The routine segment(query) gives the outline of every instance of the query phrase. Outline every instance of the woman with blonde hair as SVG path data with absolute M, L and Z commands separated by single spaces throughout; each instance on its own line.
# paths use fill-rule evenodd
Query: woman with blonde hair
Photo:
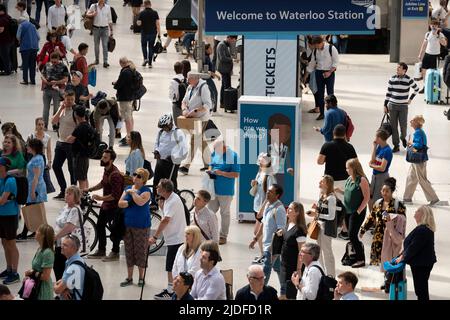
M 329 175 L 324 175 L 320 181 L 319 185 L 320 191 L 320 197 L 318 202 L 314 203 L 311 210 L 307 212 L 308 216 L 318 219 L 320 226 L 320 230 L 317 242 L 321 249 L 320 252 L 320 264 L 325 267 L 324 272 L 328 275 L 335 276 L 335 260 L 332 248 L 332 238 L 336 238 L 337 234 L 337 211 L 343 208 L 338 208 L 337 203 L 337 199 L 334 192 L 334 179 Z
M 25 272 L 25 281 L 27 277 L 40 282 L 37 300 L 53 300 L 53 288 L 51 276 L 51 272 L 53 267 L 55 257 L 54 248 L 55 235 L 54 230 L 49 224 L 43 224 L 37 229 L 35 238 L 39 244 L 39 247 L 32 261 L 32 268 Z
M 119 207 L 124 209 L 124 215 L 125 233 L 124 237 L 127 268 L 128 275 L 126 279 L 119 284 L 122 288 L 133 284 L 133 274 L 134 266 L 138 266 L 139 276 L 138 286 L 144 286 L 144 273 L 147 262 L 147 257 L 149 230 L 151 226 L 151 222 L 149 213 L 150 211 L 151 190 L 145 185 L 149 177 L 149 172 L 143 168 L 137 168 L 133 173 L 133 185 L 126 187 L 119 201 Z
M 413 229 L 405 239 L 403 244 L 404 250 L 402 254 L 397 258 L 396 263 L 403 262 L 410 265 L 413 278 L 415 292 L 418 300 L 429 300 L 428 281 L 430 274 L 434 264 L 437 261 L 434 246 L 434 234 L 436 230 L 435 222 L 432 210 L 429 206 L 421 206 L 416 211 L 414 215 L 417 225 L 415 229 Z
M 179 273 L 184 272 L 189 272 L 193 277 L 200 268 L 200 261 L 201 253 L 200 246 L 202 242 L 202 237 L 200 229 L 194 225 L 190 225 L 185 228 L 185 240 L 184 244 L 180 246 L 177 252 L 172 271 L 172 275 L 174 279 Z
M 412 139 L 408 143 L 408 152 L 420 152 L 425 154 L 421 160 L 424 160 L 419 163 L 411 163 L 408 174 L 406 184 L 403 200 L 404 203 L 412 203 L 412 199 L 418 183 L 420 185 L 425 195 L 427 200 L 431 206 L 439 202 L 439 199 L 429 180 L 428 182 L 426 167 L 428 159 L 427 151 L 428 147 L 426 134 L 422 128 L 425 122 L 425 120 L 422 115 L 417 115 L 410 120 L 410 124 L 414 131 Z
M 335 190 L 344 194 L 344 206 L 346 210 L 345 222 L 348 227 L 350 241 L 355 251 L 355 257 L 346 261 L 345 265 L 350 265 L 354 268 L 357 268 L 365 266 L 364 244 L 359 240 L 358 235 L 360 228 L 365 219 L 367 205 L 370 199 L 370 191 L 369 182 L 364 172 L 361 164 L 357 158 L 347 160 L 346 165 L 346 170 L 349 175 L 345 183 L 345 187 L 344 191 L 340 190 Z
M 144 165 L 145 156 L 145 152 L 143 147 L 141 135 L 138 131 L 131 131 L 126 137 L 126 142 L 130 147 L 130 151 L 127 158 L 125 160 L 125 164 L 126 168 L 125 175 L 130 176 L 134 173 L 137 168 L 142 168 Z

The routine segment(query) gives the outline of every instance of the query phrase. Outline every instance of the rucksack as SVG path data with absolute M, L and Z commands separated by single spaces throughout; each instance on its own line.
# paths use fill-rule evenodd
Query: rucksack
M 100 138 L 100 134 L 91 126 L 89 126 L 88 143 L 85 147 L 87 152 L 87 156 L 91 159 L 95 159 L 96 160 L 101 159 L 103 152 L 108 148 L 107 144 L 101 141 Z
M 329 53 L 332 58 L 333 53 L 332 55 L 332 50 L 333 46 L 330 42 L 329 47 Z M 313 53 L 314 55 L 315 60 L 317 63 L 317 49 L 314 49 Z
M 323 272 L 322 268 L 317 265 L 313 265 L 312 267 L 315 267 L 320 270 L 320 271 L 322 275 L 320 281 L 315 301 L 316 300 L 333 300 L 334 298 L 334 291 L 337 285 L 337 280 L 334 278 L 330 276 L 325 275 L 324 270 Z
M 187 90 L 187 84 L 185 81 L 181 81 L 181 80 L 177 78 L 174 78 L 172 79 L 178 83 L 178 101 L 177 99 L 174 103 L 178 106 L 176 107 L 181 108 L 181 106 L 182 102 Z
M 346 126 L 346 135 L 347 141 L 350 141 L 350 139 L 352 136 L 355 128 L 353 123 L 351 119 L 348 114 L 344 111 L 343 111 L 345 115 L 346 121 L 345 128 Z
M 80 58 L 77 58 L 70 62 L 69 72 L 70 74 L 75 71 L 80 71 L 77 68 L 77 60 Z
M 78 295 L 80 298 L 80 300 L 87 300 L 89 301 L 102 300 L 104 290 L 103 289 L 102 282 L 98 272 L 91 267 L 88 266 L 84 263 L 80 261 L 75 261 L 71 263 L 82 267 L 85 271 L 84 282 L 83 293 L 81 297 L 77 289 L 73 289 L 75 295 Z
M 147 90 L 143 83 L 143 78 L 141 74 L 136 70 L 134 70 L 133 73 L 133 78 L 131 86 L 133 93 L 133 100 L 140 100 L 147 91 Z
M 17 195 L 10 194 L 9 199 L 10 200 L 14 200 L 20 205 L 24 205 L 27 203 L 28 191 L 28 182 L 27 177 L 21 176 L 7 176 L 5 180 L 5 184 L 6 184 L 6 180 L 10 177 L 14 178 L 16 182 L 17 190 Z

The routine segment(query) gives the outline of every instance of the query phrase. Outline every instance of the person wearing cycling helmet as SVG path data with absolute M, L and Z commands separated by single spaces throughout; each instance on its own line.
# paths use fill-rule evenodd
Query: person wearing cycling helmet
M 153 194 L 156 194 L 156 187 L 161 179 L 170 179 L 173 183 L 176 191 L 177 189 L 177 184 L 178 168 L 180 167 L 181 161 L 187 157 L 188 150 L 184 133 L 175 126 L 174 127 L 173 118 L 171 114 L 166 114 L 161 116 L 158 122 L 159 132 L 158 130 L 154 151 L 154 156 L 157 161 L 155 169 L 155 174 L 153 180 Z

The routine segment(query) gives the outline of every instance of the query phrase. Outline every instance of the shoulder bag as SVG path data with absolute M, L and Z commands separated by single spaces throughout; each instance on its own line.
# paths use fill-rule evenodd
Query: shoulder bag
M 426 161 L 428 161 L 428 155 L 427 153 L 428 147 L 424 145 L 422 149 L 416 149 L 411 146 L 410 145 L 407 149 L 406 157 L 406 161 L 410 163 L 422 163 Z

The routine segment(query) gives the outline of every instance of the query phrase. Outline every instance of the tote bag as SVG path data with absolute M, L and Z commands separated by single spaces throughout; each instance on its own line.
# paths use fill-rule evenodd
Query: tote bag
M 26 225 L 29 231 L 34 232 L 38 229 L 41 224 L 47 224 L 46 213 L 45 206 L 43 202 L 39 203 L 33 204 L 27 206 L 23 206 L 22 208 L 22 212 L 24 219 Z

